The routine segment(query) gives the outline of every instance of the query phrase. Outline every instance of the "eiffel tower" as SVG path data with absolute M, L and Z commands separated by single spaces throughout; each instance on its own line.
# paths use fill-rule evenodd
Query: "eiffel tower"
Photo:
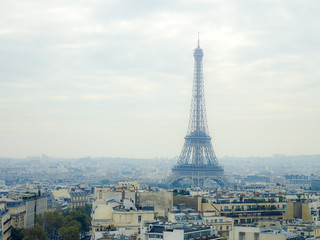
M 212 180 L 216 182 L 221 186 L 225 186 L 227 182 L 223 168 L 219 165 L 214 151 L 212 145 L 207 122 L 205 100 L 204 92 L 203 69 L 202 61 L 203 55 L 203 51 L 200 47 L 199 37 L 198 40 L 198 45 L 193 54 L 195 59 L 194 67 L 193 86 L 191 108 L 188 131 L 185 138 L 185 142 L 177 163 L 173 168 L 169 183 L 174 186 L 179 184 L 180 181 L 185 180 L 191 181 L 193 185 L 202 186 L 208 183 Z

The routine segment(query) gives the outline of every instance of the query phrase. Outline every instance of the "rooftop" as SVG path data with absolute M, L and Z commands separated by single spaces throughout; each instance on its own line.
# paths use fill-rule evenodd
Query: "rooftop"
M 200 225 L 190 224 L 172 223 L 168 222 L 170 223 L 151 223 L 148 225 L 149 229 L 149 233 L 162 233 L 165 231 L 172 231 L 175 229 L 183 229 L 185 233 L 198 231 L 205 230 L 211 230 L 211 228 L 210 226 Z

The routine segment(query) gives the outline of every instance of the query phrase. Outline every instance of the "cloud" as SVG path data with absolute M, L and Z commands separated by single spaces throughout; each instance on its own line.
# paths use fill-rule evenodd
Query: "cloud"
M 234 0 L 226 1 L 109 1 L 25 1 L 12 0 L 3 3 L 0 12 L 2 20 L 0 24 L 0 104 L 1 144 L 11 139 L 1 150 L 5 156 L 23 156 L 37 152 L 36 144 L 30 146 L 30 152 L 21 140 L 13 149 L 14 140 L 21 139 L 35 139 L 39 147 L 54 155 L 93 155 L 97 152 L 107 155 L 124 156 L 120 147 L 114 147 L 105 151 L 92 146 L 90 141 L 97 139 L 114 146 L 119 145 L 126 149 L 125 156 L 143 157 L 156 156 L 176 156 L 179 152 L 187 126 L 191 95 L 193 64 L 192 50 L 196 45 L 197 35 L 200 31 L 200 43 L 204 51 L 204 71 L 209 128 L 213 130 L 216 141 L 221 143 L 216 150 L 220 155 L 273 155 L 274 144 L 271 139 L 279 138 L 290 143 L 282 152 L 289 154 L 302 154 L 316 152 L 320 133 L 315 129 L 319 116 L 319 50 L 318 15 L 319 3 L 315 1 L 238 1 Z M 79 150 L 54 147 L 57 139 L 66 139 L 70 142 L 77 142 L 80 134 Z M 297 150 L 289 147 L 295 146 L 301 137 L 307 135 L 312 140 Z M 237 144 L 238 136 L 244 136 L 252 131 L 257 132 L 256 139 L 242 139 L 242 145 Z M 259 144 L 270 146 L 270 150 L 259 147 L 255 149 L 246 147 Z M 45 131 L 49 123 L 54 125 L 55 133 Z M 295 137 L 287 136 L 289 129 Z M 270 136 L 267 141 L 262 135 Z M 52 140 L 42 141 L 53 136 Z M 143 151 L 137 149 L 144 145 Z M 235 148 L 230 150 L 229 143 Z

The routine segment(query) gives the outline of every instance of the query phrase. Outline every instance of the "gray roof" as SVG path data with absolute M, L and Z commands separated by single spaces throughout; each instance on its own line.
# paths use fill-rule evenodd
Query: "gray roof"
M 69 193 L 71 197 L 86 196 L 87 195 L 86 192 L 82 191 L 70 191 Z

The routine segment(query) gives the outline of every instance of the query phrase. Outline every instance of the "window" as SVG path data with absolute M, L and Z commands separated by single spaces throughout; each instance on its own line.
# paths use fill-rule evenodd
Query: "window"
M 239 240 L 245 240 L 245 232 L 240 232 L 239 235 Z

